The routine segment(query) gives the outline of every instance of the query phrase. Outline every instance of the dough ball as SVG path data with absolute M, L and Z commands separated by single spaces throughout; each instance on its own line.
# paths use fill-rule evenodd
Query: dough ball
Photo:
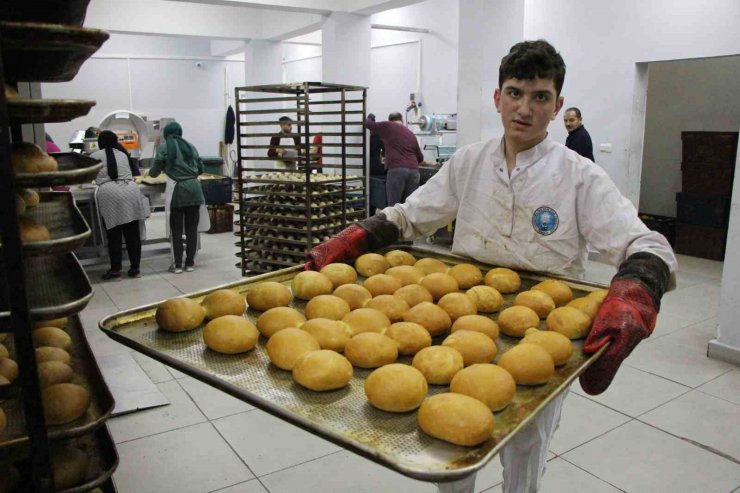
M 38 206 L 40 202 L 40 198 L 39 194 L 35 191 L 31 189 L 27 189 L 19 189 L 18 193 L 21 197 L 25 203 L 26 209 L 32 208 Z
M 497 290 L 489 286 L 475 286 L 466 291 L 466 295 L 476 304 L 478 312 L 485 313 L 494 313 L 500 310 L 503 303 L 503 297 Z
M 484 280 L 485 284 L 495 289 L 501 293 L 514 293 L 520 288 L 521 282 L 520 276 L 513 270 L 506 268 L 494 268 L 487 273 Z
M 191 330 L 197 328 L 203 321 L 205 317 L 205 310 L 200 304 L 189 298 L 173 298 L 164 302 L 157 308 L 155 317 L 158 325 L 161 329 L 170 332 L 179 332 Z
M 12 145 L 11 162 L 16 173 L 33 173 L 52 172 L 58 170 L 58 164 L 55 158 L 46 153 L 43 149 L 34 143 L 24 142 L 19 142 Z
M 463 330 L 458 330 L 450 335 L 443 341 L 442 346 L 451 347 L 459 351 L 463 358 L 464 366 L 468 366 L 479 363 L 490 363 L 495 357 L 498 350 L 495 342 L 489 337 L 479 332 Z
M 370 308 L 360 308 L 355 310 L 343 317 L 342 321 L 349 325 L 353 335 L 355 335 L 367 332 L 381 333 L 391 325 L 390 319 L 382 312 L 378 310 Z
M 51 453 L 51 458 L 53 473 L 54 485 L 57 490 L 67 489 L 78 485 L 86 479 L 89 460 L 88 454 L 81 450 L 71 446 L 64 446 L 60 447 L 53 447 Z
M 352 266 L 342 263 L 332 263 L 323 267 L 319 272 L 329 278 L 332 283 L 334 289 L 335 289 L 342 285 L 355 283 L 358 277 L 356 271 Z
M 555 366 L 559 366 L 568 362 L 574 350 L 571 340 L 565 336 L 559 333 L 551 331 L 543 331 L 536 329 L 530 329 L 526 331 L 525 336 L 520 343 L 536 344 L 540 346 L 548 352 L 554 361 Z
M 296 363 L 305 355 L 311 352 L 320 350 L 320 346 L 318 342 L 312 335 L 305 331 L 295 328 L 287 328 L 274 334 L 269 340 L 266 345 L 266 349 L 271 362 L 276 366 L 284 370 L 292 370 Z
M 338 352 L 343 352 L 352 335 L 352 329 L 345 322 L 321 318 L 314 318 L 303 323 L 299 328 L 305 331 L 312 335 L 319 343 L 321 349 L 326 349 Z
M 456 373 L 463 369 L 464 365 L 464 361 L 463 357 L 458 350 L 448 346 L 431 346 L 422 349 L 415 355 L 412 362 L 412 366 L 419 370 L 425 377 L 429 384 L 438 385 L 448 385 Z
M 390 294 L 391 296 L 394 292 L 402 287 L 401 281 L 394 277 L 384 274 L 377 274 L 368 278 L 363 282 L 363 286 L 371 293 L 373 297 L 385 294 Z
M 277 307 L 287 307 L 292 300 L 292 295 L 290 289 L 286 286 L 277 282 L 263 282 L 249 289 L 246 296 L 247 302 L 250 308 L 260 311 L 265 311 Z
M 363 255 L 362 255 L 355 260 L 355 270 L 361 275 L 365 277 L 370 277 L 374 275 L 384 273 L 390 266 L 389 262 L 381 255 L 374 253 L 368 253 Z
M 84 415 L 88 408 L 90 401 L 88 390 L 78 385 L 70 383 L 60 383 L 48 387 L 42 391 L 42 399 L 46 421 L 46 425 L 61 425 L 75 420 Z
M 452 321 L 449 315 L 445 310 L 434 304 L 429 302 L 423 302 L 411 308 L 404 317 L 404 321 L 416 323 L 426 328 L 432 337 L 446 333 L 452 325 Z
M 424 276 L 424 273 L 419 269 L 415 267 L 407 265 L 402 265 L 400 266 L 392 267 L 387 270 L 385 274 L 393 277 L 399 280 L 402 286 L 405 286 L 419 283 Z
M 386 253 L 384 257 L 390 266 L 390 267 L 394 267 L 403 265 L 412 266 L 416 263 L 415 257 L 411 254 L 405 251 L 401 250 L 393 250 Z
M 595 297 L 586 296 L 579 298 L 573 300 L 566 305 L 567 306 L 575 308 L 583 312 L 593 321 L 598 313 L 601 306 L 601 302 Z
M 409 322 L 397 322 L 390 326 L 384 334 L 395 340 L 398 345 L 398 350 L 401 355 L 414 355 L 423 348 L 431 346 L 432 342 L 431 336 L 427 330 L 422 326 L 418 324 Z
M 306 304 L 305 311 L 306 319 L 323 318 L 334 320 L 340 320 L 351 311 L 348 303 L 343 299 L 339 297 L 331 295 L 320 295 L 313 298 Z
M 66 328 L 68 325 L 68 317 L 62 317 L 56 319 L 40 321 L 35 321 L 35 328 L 48 327 L 56 327 L 62 329 Z
M 334 290 L 333 295 L 344 299 L 349 305 L 351 310 L 355 310 L 364 306 L 366 302 L 372 298 L 372 294 L 364 287 L 356 284 L 346 284 L 348 285 L 343 285 Z
M 425 276 L 419 283 L 430 292 L 435 300 L 438 300 L 447 294 L 457 292 L 459 291 L 459 286 L 456 280 L 450 275 L 442 273 L 433 273 Z
M 556 309 L 546 318 L 546 326 L 548 330 L 560 333 L 572 340 L 587 337 L 591 326 L 591 319 L 584 312 L 572 307 L 564 306 Z
M 554 372 L 554 361 L 548 352 L 538 344 L 520 343 L 503 354 L 499 360 L 498 364 L 512 375 L 517 384 L 522 385 L 538 385 L 546 383 L 547 381 Z
M 466 315 L 459 318 L 454 322 L 451 329 L 453 333 L 460 330 L 464 330 L 478 332 L 484 334 L 494 341 L 498 339 L 499 335 L 499 327 L 497 323 L 488 317 L 475 314 L 476 315 Z
M 8 358 L 10 356 L 9 352 L 6 347 L 2 344 L 0 344 L 0 359 L 4 358 Z
M 21 240 L 24 244 L 51 240 L 51 235 L 47 228 L 30 217 L 25 215 L 23 216 L 19 216 L 19 223 Z
M 483 274 L 477 266 L 467 263 L 458 264 L 450 268 L 447 273 L 457 280 L 460 289 L 467 289 L 483 283 Z
M 68 364 L 56 361 L 50 361 L 46 362 L 38 363 L 38 375 L 41 388 L 45 388 L 55 384 L 71 382 L 74 377 L 74 371 Z
M 231 289 L 221 289 L 213 292 L 206 296 L 201 303 L 205 311 L 205 317 L 210 320 L 227 315 L 232 315 L 241 316 L 246 309 L 246 300 L 242 295 Z
M 71 362 L 71 355 L 65 350 L 57 347 L 45 346 L 35 348 L 36 362 L 41 363 L 51 361 L 56 361 L 68 364 Z
M 542 319 L 546 318 L 551 311 L 555 309 L 555 304 L 553 299 L 544 291 L 533 290 L 529 290 L 518 293 L 515 298 L 513 304 L 516 306 L 524 306 L 530 308 L 537 313 L 538 317 Z
M 453 322 L 459 318 L 466 315 L 473 315 L 477 313 L 477 305 L 466 295 L 463 293 L 455 292 L 444 295 L 438 302 L 438 306 L 445 310 L 449 314 L 451 319 Z
M 255 347 L 259 337 L 259 333 L 256 327 L 250 322 L 241 316 L 233 315 L 225 315 L 209 322 L 205 327 L 203 334 L 204 341 L 207 347 L 214 351 L 225 354 L 236 354 L 248 351 Z
M 521 306 L 512 306 L 502 311 L 499 316 L 497 321 L 500 329 L 505 335 L 512 337 L 523 337 L 527 329 L 539 327 L 540 323 L 540 319 L 537 313 L 529 307 Z
M 303 314 L 293 308 L 287 307 L 276 307 L 268 310 L 261 315 L 256 321 L 256 327 L 263 336 L 270 338 L 278 332 L 288 328 L 296 328 L 302 325 L 306 320 Z
M 566 305 L 573 299 L 573 294 L 571 288 L 562 282 L 557 280 L 545 280 L 533 286 L 532 289 L 545 292 L 551 296 L 555 303 L 556 307 L 560 307 Z
M 405 286 L 396 291 L 394 294 L 407 302 L 410 307 L 415 306 L 423 302 L 433 302 L 433 297 L 426 288 L 417 284 L 414 284 Z
M 12 382 L 18 377 L 19 371 L 17 363 L 13 359 L 9 358 L 2 358 L 0 361 L 0 376 L 2 376 L 10 382 Z
M 389 364 L 373 371 L 367 378 L 364 385 L 365 393 L 371 405 L 383 411 L 401 413 L 411 411 L 420 406 L 427 394 L 428 384 L 423 374 L 415 368 L 404 364 Z
M 391 322 L 395 322 L 403 320 L 404 315 L 411 309 L 407 302 L 398 296 L 385 294 L 387 295 L 380 295 L 370 300 L 365 304 L 365 308 L 370 308 L 378 310 L 384 313 L 388 317 Z
M 292 291 L 296 298 L 304 300 L 310 300 L 315 297 L 324 294 L 331 294 L 334 288 L 331 280 L 323 274 L 313 271 L 302 271 L 294 277 L 291 285 Z
M 353 377 L 353 367 L 347 358 L 331 350 L 318 350 L 306 354 L 297 361 L 292 370 L 293 379 L 302 386 L 315 391 L 326 391 L 338 389 L 347 386 Z
M 598 289 L 591 292 L 587 295 L 590 298 L 594 298 L 598 300 L 599 302 L 603 302 L 603 301 L 608 294 L 608 290 L 604 289 Z
M 345 354 L 348 360 L 355 366 L 362 368 L 375 368 L 395 362 L 398 357 L 398 348 L 396 342 L 389 337 L 379 333 L 369 332 L 359 334 L 351 338 L 345 348 Z
M 474 364 L 457 373 L 450 383 L 450 391 L 454 393 L 463 394 L 474 398 L 484 403 L 491 411 L 496 412 L 505 408 L 514 398 L 516 391 L 516 382 L 509 372 L 495 364 Z
M 56 347 L 67 350 L 71 347 L 72 343 L 71 337 L 63 330 L 55 327 L 42 327 L 32 331 L 32 339 L 35 347 L 49 346 Z
M 418 414 L 418 423 L 423 432 L 435 438 L 461 446 L 475 446 L 485 442 L 490 438 L 495 426 L 495 419 L 489 408 L 479 400 L 459 393 L 442 393 L 428 398 L 421 404 Z
M 17 468 L 12 464 L 8 462 L 0 462 L 0 493 L 11 493 L 15 491 L 21 480 L 21 476 Z
M 414 266 L 421 270 L 426 276 L 433 273 L 446 273 L 448 270 L 448 265 L 441 261 L 436 259 L 430 258 L 424 258 L 417 261 Z

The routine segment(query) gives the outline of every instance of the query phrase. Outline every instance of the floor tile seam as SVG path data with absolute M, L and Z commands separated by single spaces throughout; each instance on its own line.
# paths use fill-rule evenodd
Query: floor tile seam
M 643 416 L 660 408 L 667 405 L 697 389 L 680 384 L 686 388 L 686 390 L 680 394 L 672 398 L 665 402 L 637 415 L 632 418 L 637 419 Z
M 233 452 L 238 459 L 246 468 L 255 480 L 257 480 L 264 489 L 269 492 L 269 490 L 260 479 L 259 477 L 249 465 L 246 461 L 235 449 L 229 441 L 221 432 L 215 424 L 209 421 L 209 424 L 216 432 L 226 444 L 229 449 Z
M 110 292 L 109 292 L 105 289 L 105 285 L 101 283 L 99 286 L 106 294 L 111 301 L 114 305 L 116 307 L 117 311 L 119 311 L 123 310 L 120 305 L 119 306 L 113 298 L 113 297 Z
M 495 484 L 491 486 L 487 487 L 483 490 L 476 490 L 476 493 L 484 493 L 493 491 L 494 489 L 500 485 L 502 485 L 504 481 L 502 479 Z
M 117 446 L 125 444 L 140 440 L 157 436 L 176 431 L 178 431 L 204 424 L 209 423 L 208 419 L 204 419 L 204 421 L 197 422 L 158 432 L 143 436 L 121 441 L 119 442 L 114 439 L 116 447 Z
M 559 457 L 563 457 L 564 455 L 569 453 L 603 436 L 636 420 L 635 418 L 629 417 L 629 420 L 605 431 L 594 437 L 576 446 L 559 453 L 560 454 L 555 454 Z
M 287 470 L 299 467 L 324 458 L 344 452 L 349 451 L 341 447 L 339 450 L 326 454 L 307 460 L 266 473 L 256 477 L 263 479 L 276 474 L 287 471 Z M 364 458 L 363 458 L 363 460 L 369 460 Z
M 707 382 L 704 382 L 694 387 L 685 383 L 677 381 L 678 380 L 673 380 L 663 375 L 658 374 L 626 363 L 623 364 L 637 370 L 647 373 L 654 376 L 662 378 L 671 382 L 677 384 L 687 387 L 689 387 L 693 390 L 697 389 L 700 386 L 705 384 Z
M 703 395 L 715 398 L 727 403 L 735 405 L 740 407 L 740 402 L 735 402 L 708 392 L 701 390 L 701 387 L 710 383 L 713 381 L 726 375 L 734 370 L 731 369 L 714 379 L 708 382 L 697 388 L 693 389 L 703 394 Z
M 218 493 L 230 488 L 232 488 L 236 486 L 253 482 L 257 482 L 258 483 L 264 487 L 257 477 L 244 481 L 241 481 L 218 489 L 209 491 L 208 493 Z M 269 492 L 270 491 L 265 488 L 268 492 L 269 493 Z
M 681 326 L 671 331 L 657 336 L 653 338 L 652 336 L 647 338 L 646 342 L 650 343 L 661 339 L 669 335 L 675 334 L 680 331 L 691 327 L 697 325 L 701 324 L 710 320 L 718 317 L 718 314 L 716 314 L 705 318 L 698 321 L 692 322 L 686 325 Z M 680 343 L 676 344 L 684 345 Z
M 589 471 L 583 467 L 573 462 L 562 456 L 560 456 L 561 459 L 580 470 L 602 482 L 609 485 L 619 491 L 625 493 L 627 493 L 627 491 L 612 483 L 604 479 Z
M 182 390 L 195 407 L 201 414 L 207 422 L 211 421 L 206 414 L 200 407 L 195 400 L 181 384 L 179 380 L 173 376 L 173 380 L 177 383 L 178 387 Z
M 209 422 L 213 422 L 232 417 L 242 414 L 250 413 L 259 409 L 256 407 L 252 407 L 252 409 L 249 409 L 231 413 L 221 416 L 214 418 L 208 418 L 208 416 L 206 416 L 209 421 Z M 240 401 L 243 402 L 245 401 Z
M 610 407 L 605 404 L 602 403 L 580 394 L 574 392 L 575 395 L 579 395 L 579 397 L 584 397 L 588 399 L 592 402 L 604 408 L 622 415 L 630 419 L 630 420 L 635 418 L 634 417 L 629 415 L 628 414 L 624 412 Z

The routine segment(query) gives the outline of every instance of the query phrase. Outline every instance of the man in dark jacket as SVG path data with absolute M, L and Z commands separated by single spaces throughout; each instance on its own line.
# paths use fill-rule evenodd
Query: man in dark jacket
M 592 141 L 590 135 L 583 125 L 581 111 L 575 107 L 571 107 L 564 113 L 564 122 L 569 134 L 566 140 L 566 147 L 576 152 L 582 156 L 595 162 Z

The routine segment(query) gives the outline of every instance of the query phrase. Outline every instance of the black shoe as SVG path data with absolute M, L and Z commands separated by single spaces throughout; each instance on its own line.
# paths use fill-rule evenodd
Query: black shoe
M 133 278 L 137 278 L 141 277 L 141 274 L 139 269 L 134 269 L 132 268 L 128 270 L 128 277 Z
M 121 276 L 121 271 L 116 271 L 110 270 L 103 274 L 101 279 L 105 280 L 109 280 L 122 277 Z

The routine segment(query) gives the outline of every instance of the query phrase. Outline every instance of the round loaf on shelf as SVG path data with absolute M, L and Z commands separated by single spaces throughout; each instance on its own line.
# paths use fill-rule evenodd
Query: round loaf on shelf
M 453 323 L 451 330 L 453 333 L 460 330 L 468 330 L 483 333 L 494 341 L 498 339 L 499 335 L 499 327 L 497 323 L 491 319 L 485 316 L 474 314 L 476 315 L 466 315 L 459 318 Z
M 55 327 L 42 327 L 32 331 L 32 339 L 35 347 L 49 346 L 56 347 L 67 350 L 71 347 L 72 343 L 71 337 L 63 330 Z
M 414 355 L 423 348 L 431 346 L 432 342 L 431 336 L 427 330 L 422 326 L 416 323 L 408 322 L 398 322 L 393 324 L 386 330 L 385 335 L 395 340 L 398 346 L 399 353 L 402 355 Z
M 43 346 L 35 348 L 36 359 L 37 363 L 56 361 L 68 364 L 71 362 L 71 356 L 67 351 L 61 348 L 49 346 Z
M 490 438 L 495 426 L 495 419 L 488 406 L 476 399 L 463 394 L 451 393 L 444 393 L 429 397 L 421 405 L 418 414 L 418 423 L 423 432 L 431 436 L 461 446 L 476 446 L 486 441 Z
M 568 304 L 573 298 L 573 293 L 569 286 L 560 281 L 549 279 L 541 282 L 533 286 L 531 290 L 539 290 L 545 292 L 552 298 L 557 308 Z
M 467 263 L 463 263 L 452 266 L 447 273 L 457 280 L 460 289 L 468 289 L 472 287 L 483 283 L 483 274 L 477 266 Z
M 350 313 L 351 309 L 349 304 L 343 298 L 329 294 L 325 294 L 314 297 L 306 304 L 305 311 L 306 319 L 323 318 L 334 320 L 340 320 L 345 316 Z
M 520 276 L 513 270 L 506 268 L 494 268 L 487 273 L 484 279 L 485 284 L 495 289 L 501 293 L 512 293 L 517 291 L 521 284 Z
M 448 313 L 443 309 L 438 306 L 428 302 L 422 302 L 409 310 L 404 317 L 404 321 L 416 323 L 426 328 L 432 337 L 443 334 L 451 328 L 452 322 Z
M 357 280 L 357 273 L 353 267 L 347 264 L 341 263 L 332 263 L 323 267 L 320 271 L 320 273 L 328 277 L 332 282 L 334 289 L 335 289 L 342 285 L 355 283 Z
M 13 359 L 9 358 L 0 358 L 0 375 L 7 379 L 8 381 L 12 382 L 18 377 L 19 371 L 17 363 Z
M 374 253 L 368 253 L 362 255 L 355 260 L 355 268 L 359 274 L 366 277 L 370 277 L 377 274 L 383 274 L 390 266 L 389 262 L 381 255 Z
M 286 286 L 277 282 L 264 282 L 256 285 L 248 290 L 246 298 L 249 307 L 255 310 L 262 311 L 266 311 L 272 308 L 284 306 L 288 306 L 293 298 L 290 289 Z
M 42 399 L 46 421 L 47 425 L 61 425 L 76 420 L 85 414 L 89 406 L 90 400 L 89 392 L 85 388 L 75 384 L 69 383 L 63 383 L 50 386 L 42 391 Z
M 367 378 L 364 385 L 365 394 L 371 405 L 384 411 L 398 413 L 408 412 L 418 408 L 427 395 L 428 385 L 424 375 L 417 369 L 404 364 L 393 363 L 374 370 Z
M 395 362 L 398 357 L 398 348 L 396 342 L 392 339 L 380 333 L 367 332 L 356 335 L 350 339 L 345 348 L 345 355 L 352 365 L 361 368 L 377 368 Z
M 349 384 L 353 375 L 353 367 L 347 358 L 331 350 L 318 350 L 306 354 L 299 359 L 294 366 L 292 372 L 293 379 L 302 386 L 314 391 L 328 391 L 342 388 Z
M 71 488 L 80 484 L 86 479 L 89 461 L 89 457 L 87 453 L 73 446 L 62 446 L 60 447 L 53 447 L 51 451 L 51 459 L 53 471 L 54 484 L 55 488 L 59 490 Z
M 68 383 L 72 381 L 74 377 L 74 370 L 68 364 L 57 361 L 48 361 L 39 363 L 38 364 L 38 375 L 41 388 L 45 388 L 55 384 L 64 383 Z
M 338 352 L 343 352 L 346 345 L 352 335 L 352 329 L 345 322 L 323 318 L 314 318 L 303 323 L 299 328 L 311 334 L 318 342 L 321 348 Z
M 264 312 L 256 321 L 256 327 L 263 336 L 270 338 L 278 332 L 288 328 L 296 328 L 303 324 L 306 320 L 305 316 L 297 310 L 289 307 L 275 307 Z
M 415 263 L 414 266 L 421 270 L 426 276 L 433 273 L 446 273 L 448 269 L 448 265 L 441 261 L 433 258 L 422 258 Z
M 203 333 L 204 342 L 209 349 L 224 354 L 236 354 L 245 352 L 254 348 L 257 343 L 259 337 L 259 333 L 256 327 L 246 319 L 239 315 L 224 315 L 210 321 L 205 327 Z
M 537 344 L 521 343 L 510 349 L 501 356 L 497 364 L 510 373 L 518 385 L 540 385 L 546 383 L 550 377 L 554 372 L 554 361 L 548 352 L 543 348 Z
M 292 370 L 298 361 L 305 355 L 311 352 L 321 350 L 320 346 L 318 342 L 312 335 L 305 331 L 295 328 L 286 328 L 273 335 L 266 344 L 266 349 L 271 362 L 276 366 L 284 370 Z
M 395 292 L 394 294 L 408 303 L 411 308 L 423 302 L 433 302 L 434 300 L 430 292 L 422 286 L 417 284 L 412 284 L 410 285 L 404 286 Z
M 351 328 L 353 336 L 365 332 L 370 332 L 381 333 L 391 325 L 390 319 L 382 312 L 378 310 L 370 308 L 361 308 L 348 313 L 342 320 Z
M 411 253 L 401 250 L 393 250 L 386 253 L 384 257 L 392 268 L 393 267 L 404 265 L 413 266 L 416 261 L 415 257 Z
M 458 372 L 449 384 L 451 392 L 470 396 L 484 403 L 494 412 L 500 411 L 512 401 L 516 393 L 516 383 L 513 377 L 504 369 L 496 365 L 487 363 L 485 364 L 474 364 Z
M 31 173 L 52 172 L 58 170 L 58 165 L 56 160 L 44 151 L 36 144 L 27 142 L 21 142 L 13 145 L 11 156 L 11 163 L 16 173 Z
M 464 365 L 464 361 L 462 356 L 459 351 L 451 347 L 443 346 L 431 346 L 422 349 L 415 355 L 412 362 L 412 366 L 421 371 L 429 384 L 438 385 L 448 385 L 456 373 L 463 369 Z
M 454 277 L 444 273 L 431 273 L 422 278 L 419 283 L 430 292 L 435 300 L 438 300 L 447 294 L 459 291 L 459 286 Z
M 365 307 L 378 310 L 385 314 L 391 322 L 397 322 L 403 319 L 404 315 L 410 310 L 410 307 L 406 301 L 399 296 L 387 294 L 383 294 L 375 297 L 365 303 Z
M 463 357 L 464 366 L 481 363 L 490 363 L 495 357 L 497 353 L 497 348 L 496 344 L 491 338 L 484 334 L 479 332 L 464 330 L 458 330 L 450 335 L 443 341 L 442 345 L 458 350 Z
M 205 310 L 200 304 L 189 298 L 173 298 L 166 301 L 159 305 L 155 314 L 155 318 L 159 327 L 168 332 L 181 332 L 195 329 L 202 323 L 205 317 Z
M 323 274 L 313 271 L 302 271 L 293 278 L 291 285 L 292 290 L 295 297 L 307 301 L 317 296 L 324 294 L 331 294 L 334 288 L 331 280 Z
M 49 230 L 43 225 L 39 223 L 32 218 L 26 215 L 24 215 L 19 217 L 20 236 L 22 243 L 26 244 L 50 240 L 51 236 Z
M 347 284 L 340 286 L 334 290 L 333 294 L 345 300 L 350 306 L 351 310 L 355 310 L 363 307 L 368 300 L 372 299 L 372 295 L 365 287 L 355 284 Z
M 229 289 L 220 289 L 208 294 L 201 303 L 205 311 L 205 318 L 212 320 L 227 315 L 232 315 L 241 316 L 246 309 L 246 302 L 245 297 L 233 290 Z

